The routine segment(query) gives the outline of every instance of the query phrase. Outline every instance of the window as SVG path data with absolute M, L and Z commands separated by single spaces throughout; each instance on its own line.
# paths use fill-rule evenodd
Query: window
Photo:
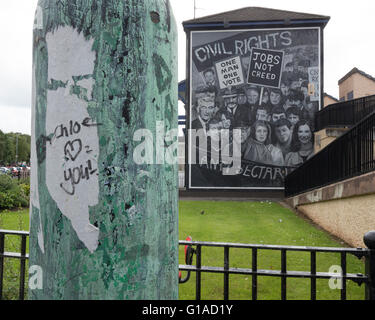
M 346 101 L 345 100 L 345 97 L 341 97 L 339 101 L 342 102 Z
M 347 100 L 352 100 L 354 97 L 353 91 L 352 91 L 348 93 L 347 96 Z

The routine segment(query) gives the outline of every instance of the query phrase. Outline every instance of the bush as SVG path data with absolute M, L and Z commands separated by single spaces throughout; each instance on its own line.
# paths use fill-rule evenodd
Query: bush
M 17 180 L 17 184 L 21 185 L 20 184 L 30 185 L 30 177 L 26 177 L 26 178 L 17 179 L 16 182 Z
M 13 197 L 9 194 L 11 193 L 5 192 L 0 192 L 0 210 L 5 209 L 9 209 L 14 208 L 14 204 Z
M 27 207 L 29 204 L 29 200 L 30 186 L 26 184 L 18 184 L 15 180 L 10 177 L 6 175 L 0 175 L 0 210 L 5 209 L 9 209 L 23 207 Z
M 19 187 L 23 190 L 24 194 L 28 197 L 30 196 L 30 185 L 28 184 L 19 184 Z
M 0 192 L 5 192 L 9 191 L 13 189 L 17 186 L 17 184 L 10 176 L 6 175 L 0 175 Z

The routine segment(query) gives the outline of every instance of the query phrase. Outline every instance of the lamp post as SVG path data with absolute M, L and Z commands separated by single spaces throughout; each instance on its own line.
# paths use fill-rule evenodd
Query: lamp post
M 16 163 L 18 166 L 18 135 L 16 132 Z
M 155 151 L 152 144 L 142 143 L 142 132 L 149 137 L 157 137 L 159 132 L 177 130 L 178 115 L 177 104 L 177 30 L 169 0 L 97 0 L 93 1 L 39 0 L 34 24 L 33 59 L 33 88 L 31 160 L 30 266 L 40 277 L 31 274 L 30 299 L 107 300 L 155 300 L 178 299 L 178 164 L 136 161 L 134 154 L 146 144 L 145 149 Z M 165 146 L 167 139 L 163 138 L 160 145 Z

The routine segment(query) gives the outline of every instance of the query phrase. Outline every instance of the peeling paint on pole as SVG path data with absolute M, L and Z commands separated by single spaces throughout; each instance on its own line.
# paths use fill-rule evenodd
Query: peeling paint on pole
M 177 165 L 163 160 L 170 158 L 172 139 L 167 135 L 177 130 L 177 30 L 168 0 L 149 0 L 145 1 L 127 0 L 39 0 L 34 23 L 33 69 L 32 156 L 31 198 L 30 217 L 30 266 L 37 266 L 43 273 L 43 287 L 36 286 L 28 292 L 31 299 L 178 299 L 178 212 Z M 134 139 L 134 134 L 142 129 L 152 133 L 156 164 L 137 164 L 132 157 L 140 142 Z M 160 139 L 160 132 L 167 133 L 163 143 L 168 145 L 161 157 L 157 143 Z

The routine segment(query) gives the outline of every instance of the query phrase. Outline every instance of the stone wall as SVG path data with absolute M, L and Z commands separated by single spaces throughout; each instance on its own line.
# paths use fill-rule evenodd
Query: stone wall
M 309 192 L 293 197 L 287 198 L 286 202 L 309 218 L 314 222 L 335 236 L 340 238 L 353 247 L 365 247 L 363 240 L 364 233 L 375 229 L 375 173 L 371 173 L 334 184 Z

